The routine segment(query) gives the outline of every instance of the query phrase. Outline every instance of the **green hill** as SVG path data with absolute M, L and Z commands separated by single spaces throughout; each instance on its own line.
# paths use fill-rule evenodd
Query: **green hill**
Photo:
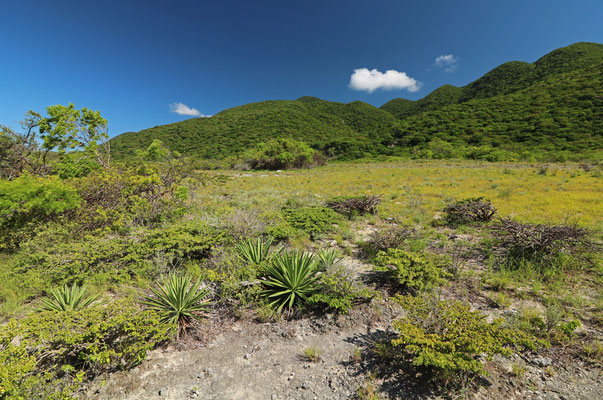
M 132 155 L 136 149 L 146 148 L 154 139 L 160 139 L 174 150 L 204 158 L 221 158 L 238 154 L 256 144 L 277 137 L 285 137 L 303 141 L 330 154 L 345 154 L 349 157 L 355 158 L 387 151 L 387 146 L 393 143 L 393 128 L 399 123 L 392 115 L 369 104 L 357 101 L 347 104 L 327 101 L 312 97 L 304 97 L 291 101 L 287 100 L 267 101 L 249 104 L 225 110 L 209 118 L 195 118 L 168 125 L 158 126 L 135 133 L 125 133 L 112 139 L 112 150 L 117 157 Z
M 173 149 L 196 157 L 217 159 L 239 154 L 258 143 L 277 137 L 287 137 L 302 141 L 333 156 L 352 158 L 382 154 L 415 154 L 436 138 L 451 143 L 457 148 L 485 147 L 518 153 L 536 153 L 574 152 L 577 157 L 586 156 L 603 148 L 603 45 L 595 43 L 577 43 L 551 52 L 532 63 L 513 61 L 503 64 L 462 88 L 445 84 L 420 100 L 394 99 L 379 108 L 357 101 L 346 104 L 327 101 L 312 97 L 254 103 L 225 110 L 209 118 L 197 118 L 120 135 L 111 140 L 115 157 L 123 158 L 159 139 Z

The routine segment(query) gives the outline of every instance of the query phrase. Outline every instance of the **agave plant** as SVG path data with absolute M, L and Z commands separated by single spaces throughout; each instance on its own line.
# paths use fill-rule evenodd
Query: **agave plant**
M 61 288 L 55 289 L 51 289 L 48 297 L 41 299 L 42 305 L 37 311 L 67 311 L 71 310 L 78 311 L 91 305 L 98 297 L 94 295 L 90 296 L 87 295 L 87 288 L 84 286 L 80 287 L 76 284 L 74 284 L 70 287 L 65 285 Z
M 316 258 L 319 265 L 321 269 L 325 270 L 329 268 L 339 262 L 343 257 L 342 253 L 336 249 L 320 249 L 316 254 Z
M 240 257 L 245 261 L 252 264 L 259 264 L 264 261 L 270 258 L 270 249 L 272 242 L 271 238 L 264 240 L 261 236 L 256 239 L 248 239 L 238 243 L 235 246 L 238 252 Z
M 318 265 L 314 257 L 311 253 L 299 252 L 284 252 L 275 256 L 271 264 L 266 267 L 265 272 L 267 280 L 263 282 L 266 287 L 265 293 L 273 300 L 269 305 L 276 306 L 279 313 L 285 307 L 291 309 L 298 300 L 307 300 L 317 289 L 318 274 L 319 270 Z
M 191 275 L 186 275 L 170 274 L 169 277 L 162 276 L 162 285 L 159 285 L 158 289 L 151 289 L 153 296 L 143 296 L 143 303 L 149 309 L 157 311 L 160 314 L 161 322 L 174 324 L 178 326 L 177 337 L 179 339 L 181 329 L 182 331 L 195 319 L 202 319 L 201 313 L 208 310 L 210 304 L 208 299 L 209 291 L 208 287 L 201 287 L 200 279 L 193 283 Z

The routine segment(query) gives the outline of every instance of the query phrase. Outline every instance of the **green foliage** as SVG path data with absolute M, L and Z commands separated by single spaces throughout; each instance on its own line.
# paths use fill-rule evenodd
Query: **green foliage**
M 500 319 L 488 324 L 485 316 L 460 302 L 443 301 L 428 297 L 417 297 L 405 296 L 397 299 L 406 310 L 406 316 L 393 322 L 393 326 L 398 336 L 390 343 L 401 352 L 403 357 L 409 357 L 413 365 L 430 368 L 448 377 L 461 376 L 468 374 L 486 374 L 482 362 L 477 356 L 484 354 L 489 360 L 496 354 L 508 356 L 518 349 L 535 349 L 544 343 L 520 331 L 503 327 Z
M 315 293 L 308 299 L 308 303 L 313 304 L 324 311 L 346 314 L 352 307 L 356 303 L 363 300 L 370 299 L 373 295 L 371 291 L 355 280 L 350 271 L 341 266 L 335 264 L 328 267 L 325 271 L 321 273 L 317 282 L 317 288 Z
M 87 282 L 93 282 L 98 284 L 115 283 L 125 283 L 137 278 L 152 279 L 162 273 L 168 265 L 190 260 L 201 260 L 207 258 L 217 246 L 224 243 L 227 239 L 222 231 L 202 223 L 190 221 L 183 223 L 173 224 L 164 229 L 160 228 L 143 231 L 125 236 L 115 235 L 85 235 L 81 238 L 71 239 L 73 226 L 57 227 L 41 234 L 35 239 L 23 245 L 22 250 L 15 258 L 11 266 L 11 274 L 15 280 L 15 285 L 23 288 L 32 296 L 44 291 L 48 286 Z
M 235 246 L 242 260 L 248 263 L 255 264 L 260 264 L 265 261 L 269 260 L 271 256 L 270 252 L 270 248 L 272 244 L 272 239 L 270 238 L 266 240 L 261 237 L 254 239 L 247 239 L 235 244 Z
M 44 178 L 28 176 L 22 176 L 11 181 L 0 180 L 0 250 L 16 248 L 23 241 L 33 236 L 34 226 L 47 222 L 68 211 L 76 209 L 80 206 L 81 199 L 74 188 L 55 178 Z
M 332 249 L 321 249 L 316 252 L 315 256 L 321 269 L 326 270 L 337 264 L 337 263 L 343 259 L 343 254 L 337 249 L 330 248 Z
M 93 378 L 101 373 L 130 368 L 144 360 L 148 351 L 172 336 L 174 330 L 169 326 L 160 322 L 156 314 L 151 311 L 141 312 L 131 300 L 123 299 L 102 307 L 93 307 L 76 311 L 35 313 L 0 326 L 0 399 L 62 399 L 69 398 L 83 382 Z
M 38 311 L 77 311 L 89 307 L 97 298 L 97 296 L 88 296 L 86 286 L 80 287 L 76 284 L 74 284 L 70 287 L 65 284 L 62 288 L 50 290 L 50 297 L 43 298 L 41 299 L 42 305 Z
M 309 347 L 305 349 L 304 350 L 304 355 L 307 360 L 311 362 L 319 362 L 321 359 L 322 353 L 319 348 L 315 347 Z
M 383 272 L 387 274 L 389 280 L 401 287 L 417 292 L 431 289 L 445 283 L 447 278 L 452 275 L 443 269 L 442 260 L 436 256 L 426 253 L 421 254 L 408 252 L 401 249 L 387 249 L 389 250 L 379 252 L 376 257 L 374 271 Z
M 310 235 L 310 237 L 314 239 L 320 235 L 333 231 L 335 229 L 334 225 L 340 223 L 342 219 L 336 212 L 329 208 L 317 206 L 297 206 L 290 203 L 281 209 L 282 217 L 289 225 L 295 229 L 303 231 Z
M 291 252 L 284 252 L 275 256 L 272 261 L 264 270 L 265 275 L 267 279 L 263 283 L 266 288 L 265 293 L 271 301 L 270 305 L 277 307 L 277 311 L 281 311 L 285 308 L 291 309 L 300 302 L 305 302 L 317 291 L 318 269 L 316 261 L 311 253 L 293 251 Z
M 308 167 L 312 164 L 314 155 L 314 150 L 304 143 L 285 138 L 277 138 L 264 143 L 259 143 L 254 150 L 243 156 L 252 169 L 266 169 L 273 170 Z
M 147 148 L 155 139 L 159 139 L 172 149 L 187 155 L 210 159 L 215 158 L 238 157 L 259 143 L 266 143 L 275 138 L 285 138 L 305 143 L 312 148 L 319 150 L 330 156 L 339 156 L 345 159 L 357 158 L 389 152 L 389 145 L 392 141 L 392 133 L 397 120 L 387 112 L 366 103 L 354 102 L 348 104 L 332 102 L 313 98 L 301 98 L 297 100 L 268 101 L 249 104 L 225 110 L 209 118 L 195 118 L 172 124 L 155 127 L 137 133 L 131 132 L 120 135 L 111 140 L 111 147 L 114 155 L 122 158 L 135 155 L 136 149 Z
M 170 274 L 168 278 L 162 277 L 162 285 L 159 285 L 158 289 L 150 289 L 155 296 L 145 296 L 143 303 L 146 307 L 159 313 L 161 322 L 179 326 L 178 334 L 186 328 L 191 323 L 193 319 L 202 319 L 201 313 L 207 311 L 210 305 L 208 300 L 209 290 L 207 287 L 201 287 L 201 281 L 192 282 L 192 277 L 188 275 L 184 275 Z

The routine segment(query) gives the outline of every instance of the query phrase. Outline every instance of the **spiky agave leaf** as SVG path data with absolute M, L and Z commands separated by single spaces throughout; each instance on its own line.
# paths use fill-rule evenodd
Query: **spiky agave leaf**
M 162 284 L 156 289 L 151 288 L 152 296 L 144 296 L 142 304 L 146 305 L 148 309 L 155 310 L 160 314 L 161 322 L 176 324 L 179 328 L 178 332 L 181 330 L 194 319 L 202 319 L 200 313 L 208 310 L 210 304 L 208 299 L 209 291 L 208 287 L 201 287 L 200 279 L 193 283 L 191 275 L 186 275 L 170 274 L 168 278 L 161 276 Z
M 316 258 L 319 265 L 324 271 L 339 262 L 343 257 L 342 253 L 337 249 L 320 249 L 316 254 Z
M 64 285 L 63 287 L 56 289 L 51 289 L 49 293 L 50 296 L 41 299 L 42 305 L 37 311 L 67 311 L 71 310 L 78 311 L 91 305 L 98 297 L 97 295 L 89 296 L 87 294 L 87 289 L 85 286 L 79 287 L 75 282 L 71 287 Z
M 275 256 L 272 263 L 266 267 L 265 271 L 267 279 L 264 283 L 266 287 L 265 293 L 274 300 L 269 304 L 276 307 L 279 312 L 286 307 L 291 309 L 298 299 L 305 301 L 317 290 L 318 270 L 316 261 L 311 253 L 300 252 L 294 251 L 295 252 L 283 253 Z
M 261 237 L 259 237 L 255 239 L 248 239 L 238 243 L 235 246 L 238 252 L 240 257 L 245 261 L 254 264 L 258 264 L 270 258 L 270 249 L 272 242 L 271 238 L 265 240 Z

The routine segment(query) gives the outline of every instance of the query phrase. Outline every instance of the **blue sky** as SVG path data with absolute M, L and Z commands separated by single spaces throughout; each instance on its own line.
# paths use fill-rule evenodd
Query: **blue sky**
M 297 2 L 281 1 L 102 1 L 22 1 L 0 2 L 0 123 L 14 127 L 28 109 L 43 111 L 48 105 L 69 103 L 98 110 L 108 119 L 111 136 L 190 118 L 173 112 L 179 102 L 207 116 L 240 104 L 271 99 L 293 99 L 306 95 L 342 102 L 360 100 L 379 106 L 393 98 L 419 99 L 443 84 L 465 85 L 501 63 L 512 60 L 533 61 L 551 50 L 579 41 L 603 42 L 603 1 L 510 0 L 504 1 L 378 1 L 330 0 Z

